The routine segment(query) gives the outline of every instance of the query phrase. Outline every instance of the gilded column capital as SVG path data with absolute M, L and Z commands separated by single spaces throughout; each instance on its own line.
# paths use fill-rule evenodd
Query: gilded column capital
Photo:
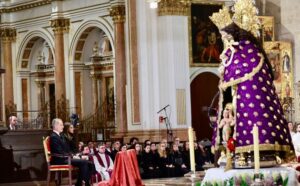
M 110 9 L 110 15 L 112 18 L 114 23 L 124 23 L 125 21 L 125 5 L 114 5 L 116 6 L 112 6 Z
M 15 40 L 16 36 L 16 30 L 15 28 L 3 27 L 5 28 L 1 28 L 0 31 L 0 36 L 2 40 L 2 41 L 6 42 Z
M 184 16 L 188 16 L 189 8 L 190 8 L 191 0 L 161 0 L 159 4 L 158 5 L 158 15 L 161 16 L 171 15 Z
M 50 20 L 50 25 L 53 29 L 53 31 L 55 34 L 60 33 L 68 32 L 70 24 L 70 20 L 66 18 L 56 18 L 58 19 L 54 19 Z

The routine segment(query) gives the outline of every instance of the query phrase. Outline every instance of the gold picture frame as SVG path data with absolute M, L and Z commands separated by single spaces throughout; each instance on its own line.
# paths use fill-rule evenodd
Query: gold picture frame
M 294 81 L 292 52 L 292 46 L 290 42 L 274 41 L 270 42 L 264 42 L 264 48 L 266 52 L 272 68 L 274 76 L 274 84 L 276 89 L 276 93 L 282 102 L 285 98 L 290 98 L 294 96 L 293 87 Z
M 208 67 L 214 67 L 219 66 L 220 62 L 220 55 L 223 50 L 223 43 L 218 29 L 212 22 L 209 18 L 214 12 L 218 12 L 224 5 L 224 3 L 212 3 L 200 1 L 192 1 L 189 12 L 189 30 L 190 38 L 189 42 L 190 60 L 190 67 L 197 67 L 201 66 Z
M 272 16 L 258 16 L 259 20 L 261 24 L 260 31 L 260 35 L 262 43 L 265 42 L 275 41 L 274 23 L 274 17 Z

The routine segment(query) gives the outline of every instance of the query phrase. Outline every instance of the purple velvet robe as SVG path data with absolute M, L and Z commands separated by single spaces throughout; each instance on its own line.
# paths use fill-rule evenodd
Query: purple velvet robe
M 257 47 L 249 41 L 240 41 L 238 45 L 232 45 L 235 49 L 234 55 L 231 64 L 225 67 L 220 82 L 220 87 L 224 90 L 229 87 L 233 87 L 236 91 L 234 97 L 237 99 L 234 106 L 236 109 L 235 115 L 236 121 L 235 131 L 236 143 L 235 153 L 253 151 L 253 142 L 252 129 L 255 123 L 259 129 L 259 135 L 260 151 L 285 151 L 289 152 L 292 148 L 291 141 L 291 137 L 288 128 L 287 122 L 284 116 L 283 110 L 276 93 L 272 78 L 271 77 L 270 70 L 264 59 L 263 55 Z M 231 54 L 231 50 L 227 49 L 224 56 L 227 64 Z

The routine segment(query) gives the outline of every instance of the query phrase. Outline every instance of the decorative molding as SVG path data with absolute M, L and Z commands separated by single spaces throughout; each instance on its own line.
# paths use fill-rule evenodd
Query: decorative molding
M 5 28 L 1 28 L 0 31 L 0 35 L 1 39 L 5 42 L 7 41 L 8 42 L 15 40 L 16 36 L 16 30 L 15 28 L 3 27 Z
M 56 19 L 50 20 L 50 25 L 53 29 L 53 31 L 55 34 L 67 32 L 69 31 L 70 21 L 70 19 L 64 18 L 58 18 Z
M 125 13 L 126 15 L 125 9 L 125 5 L 115 5 L 117 6 L 112 6 L 110 10 L 110 16 L 112 17 L 113 21 L 115 24 L 118 23 L 124 23 L 125 21 Z
M 158 6 L 158 15 L 161 16 L 175 15 L 180 16 L 188 16 L 189 8 L 190 8 L 191 0 L 161 0 L 161 1 Z
M 36 7 L 45 5 L 50 4 L 51 4 L 51 0 L 38 0 L 40 1 L 31 2 L 27 3 L 17 4 L 5 7 L 5 6 L 1 8 L 0 9 L 0 13 L 7 13 L 16 12 L 28 9 L 31 9 Z

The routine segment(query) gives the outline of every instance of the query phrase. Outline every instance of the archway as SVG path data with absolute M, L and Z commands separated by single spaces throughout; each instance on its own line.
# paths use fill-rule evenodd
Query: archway
M 20 96 L 18 100 L 19 110 L 16 114 L 22 122 L 21 127 L 26 128 L 34 128 L 39 129 L 44 128 L 48 128 L 49 122 L 54 117 L 55 109 L 51 111 L 51 108 L 55 108 L 55 100 L 52 104 L 51 100 L 52 100 L 51 96 L 53 96 L 49 91 L 49 85 L 52 84 L 54 85 L 54 67 L 53 48 L 50 41 L 42 32 L 35 31 L 27 35 L 23 41 L 21 49 L 19 53 L 19 58 L 17 71 L 18 77 L 18 82 L 20 86 Z
M 195 130 L 197 139 L 200 140 L 206 138 L 210 139 L 211 141 L 212 132 L 212 128 L 210 128 L 208 114 L 208 107 L 210 106 L 211 102 L 218 91 L 218 87 L 219 77 L 216 75 L 210 72 L 205 72 L 200 74 L 196 77 L 194 79 L 191 83 L 191 92 L 192 122 L 192 126 Z M 214 102 L 217 103 L 217 101 Z

